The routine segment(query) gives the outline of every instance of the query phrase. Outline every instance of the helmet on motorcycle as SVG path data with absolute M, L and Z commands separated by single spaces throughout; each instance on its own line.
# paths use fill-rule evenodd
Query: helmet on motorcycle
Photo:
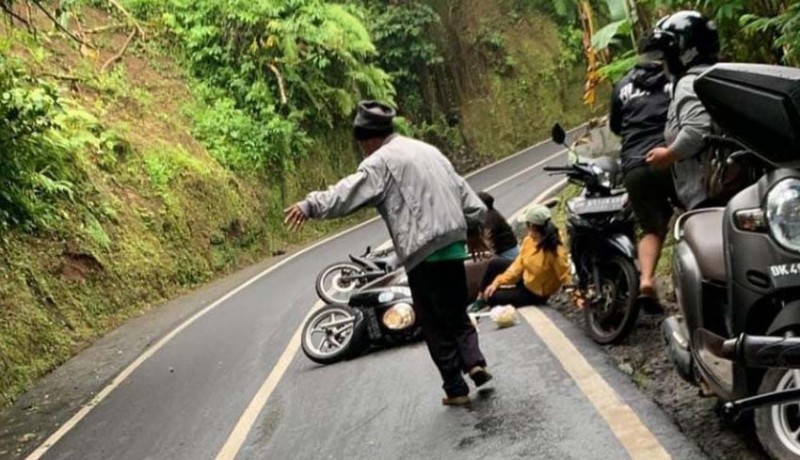
M 717 62 L 717 56 L 720 50 L 719 37 L 715 23 L 696 11 L 681 11 L 661 19 L 657 24 L 654 31 L 648 38 L 648 42 L 644 47 L 645 52 L 658 51 L 662 52 L 669 73 L 679 78 L 685 74 L 687 70 L 694 66 L 702 64 L 713 64 Z

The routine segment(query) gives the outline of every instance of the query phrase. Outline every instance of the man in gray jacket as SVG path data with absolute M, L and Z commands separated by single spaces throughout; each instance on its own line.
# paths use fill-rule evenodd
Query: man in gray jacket
M 394 109 L 386 105 L 371 100 L 359 104 L 354 124 L 354 134 L 366 156 L 355 172 L 327 190 L 314 192 L 286 210 L 286 222 L 295 229 L 311 218 L 323 219 L 345 216 L 365 206 L 375 206 L 386 223 L 399 259 L 406 269 L 414 302 L 414 309 L 431 355 L 442 376 L 446 396 L 443 400 L 444 405 L 465 405 L 470 404 L 469 389 L 463 377 L 467 373 L 479 387 L 493 378 L 486 370 L 486 361 L 479 348 L 477 332 L 466 313 L 468 298 L 464 261 L 467 257 L 466 243 L 468 227 L 477 227 L 484 221 L 486 207 L 464 179 L 457 174 L 449 160 L 436 148 L 423 142 L 395 134 L 393 126 Z
M 658 22 L 649 50 L 657 50 L 664 53 L 667 69 L 675 81 L 672 101 L 669 108 L 665 133 L 667 147 L 658 147 L 649 152 L 646 162 L 655 167 L 663 169 L 672 165 L 676 192 L 684 207 L 689 210 L 710 205 L 705 187 L 702 165 L 704 155 L 708 153 L 705 137 L 712 133 L 712 120 L 693 88 L 694 81 L 699 75 L 718 60 L 719 42 L 716 25 L 695 11 L 680 11 L 665 18 Z

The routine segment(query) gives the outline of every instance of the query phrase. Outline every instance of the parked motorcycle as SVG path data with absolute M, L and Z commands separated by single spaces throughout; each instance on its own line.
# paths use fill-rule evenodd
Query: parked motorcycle
M 716 124 L 755 156 L 775 167 L 757 181 L 734 196 L 724 208 L 702 209 L 681 215 L 675 225 L 676 242 L 672 271 L 681 314 L 667 319 L 662 326 L 668 353 L 678 372 L 684 379 L 701 387 L 704 394 L 722 399 L 729 415 L 746 408 L 755 408 L 755 427 L 758 438 L 769 455 L 777 459 L 800 458 L 800 406 L 797 402 L 773 404 L 782 400 L 773 396 L 800 389 L 800 372 L 785 368 L 789 361 L 775 358 L 780 356 L 778 344 L 800 334 L 800 169 L 800 69 L 748 64 L 718 64 L 697 78 L 694 88 Z M 724 339 L 733 339 L 744 333 L 752 337 L 742 342 L 741 352 L 731 354 L 731 345 L 724 347 Z M 797 344 L 793 344 L 793 353 L 784 356 L 796 356 Z
M 620 171 L 618 161 L 607 157 L 602 157 L 592 161 L 585 160 L 561 167 L 545 167 L 544 170 L 557 174 L 565 174 L 571 182 L 579 184 L 583 187 L 580 195 L 568 201 L 568 220 L 567 225 L 570 252 L 578 293 L 585 302 L 583 309 L 588 333 L 599 344 L 617 343 L 628 336 L 635 326 L 639 311 L 639 307 L 636 301 L 639 295 L 639 274 L 636 263 L 636 251 L 634 243 L 634 218 L 627 192 L 619 187 Z M 557 124 L 553 129 L 553 141 L 564 145 L 566 134 Z
M 315 286 L 318 296 L 326 303 L 347 303 L 352 293 L 367 284 L 384 276 L 395 269 L 397 264 L 392 248 L 377 252 L 373 252 L 369 246 L 361 256 L 349 255 L 350 261 L 334 263 L 324 268 L 316 278 Z

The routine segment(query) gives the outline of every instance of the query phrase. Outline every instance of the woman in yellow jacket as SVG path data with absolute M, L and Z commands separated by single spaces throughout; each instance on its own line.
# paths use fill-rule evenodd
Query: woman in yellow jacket
M 567 252 L 561 240 L 558 228 L 552 223 L 550 209 L 542 205 L 535 205 L 527 210 L 520 219 L 526 225 L 527 233 L 522 243 L 520 253 L 513 262 L 497 258 L 491 260 L 483 279 L 482 292 L 477 301 L 470 306 L 470 311 L 477 311 L 485 305 L 493 306 L 510 304 L 516 307 L 531 305 L 540 305 L 546 303 L 549 297 L 571 281 Z

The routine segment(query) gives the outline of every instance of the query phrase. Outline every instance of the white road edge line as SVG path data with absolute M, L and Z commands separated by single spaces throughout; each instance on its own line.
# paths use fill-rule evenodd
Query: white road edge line
M 233 296 L 273 271 L 300 256 L 320 246 L 377 221 L 380 217 L 376 217 L 313 244 L 289 256 L 272 266 L 259 273 L 244 283 L 238 286 L 208 306 L 193 315 L 160 339 L 151 347 L 147 349 L 121 372 L 105 387 L 87 403 L 83 404 L 80 409 L 55 432 L 46 439 L 43 443 L 27 456 L 25 460 L 39 460 L 54 445 L 70 431 L 100 403 L 106 398 L 141 365 L 181 332 L 200 318 Z M 549 142 L 545 140 L 465 175 L 465 178 L 469 178 L 492 167 L 499 165 Z M 581 125 L 570 131 L 579 129 L 586 125 Z
M 305 320 L 298 328 L 271 372 L 241 416 L 215 460 L 235 460 L 255 422 L 258 416 L 266 405 L 269 398 L 284 374 L 300 347 L 300 337 Z M 538 196 L 534 202 L 539 201 L 564 185 L 567 181 L 563 179 L 547 189 Z M 308 318 L 320 306 L 321 302 L 317 302 L 305 318 Z M 535 165 L 540 165 L 555 157 L 551 156 Z M 527 205 L 515 214 L 517 215 L 526 209 Z M 558 154 L 565 155 L 566 149 Z M 389 241 L 382 244 L 381 246 L 392 243 Z

